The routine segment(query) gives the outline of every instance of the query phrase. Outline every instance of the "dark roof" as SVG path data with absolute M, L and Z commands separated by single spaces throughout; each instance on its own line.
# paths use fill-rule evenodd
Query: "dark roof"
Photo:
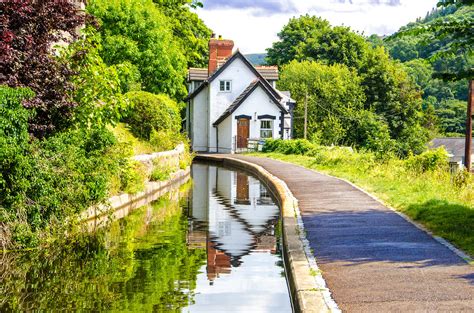
M 261 79 L 256 79 L 250 83 L 250 84 L 234 101 L 213 124 L 215 126 L 219 124 L 226 118 L 236 110 L 251 94 L 259 85 L 267 94 L 280 109 L 282 112 L 287 113 L 286 109 L 282 106 L 278 99 L 270 92 Z
M 208 69 L 206 68 L 189 68 L 188 73 L 188 81 L 205 81 L 208 77 Z
M 443 147 L 451 154 L 455 157 L 460 157 L 464 156 L 465 152 L 465 138 L 435 138 L 430 142 L 429 147 L 432 148 L 436 148 Z M 473 140 L 473 147 L 474 145 L 474 138 Z
M 236 51 L 219 69 L 210 75 L 208 79 L 203 82 L 200 86 L 186 97 L 185 102 L 195 97 L 203 89 L 210 83 L 218 77 L 220 73 L 222 73 L 236 58 L 240 58 L 248 67 L 259 79 L 273 95 L 276 98 L 280 100 L 282 99 L 281 95 L 277 92 L 250 62 L 240 51 Z

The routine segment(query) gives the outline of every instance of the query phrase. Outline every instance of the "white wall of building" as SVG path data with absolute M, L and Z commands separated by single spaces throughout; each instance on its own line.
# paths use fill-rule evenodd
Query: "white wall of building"
M 233 125 L 232 116 L 230 115 L 223 121 L 217 126 L 218 130 L 218 152 L 221 153 L 232 153 L 233 151 L 233 139 L 235 135 L 234 134 L 235 131 Z
M 207 151 L 209 146 L 208 141 L 208 131 L 209 127 L 208 114 L 208 87 L 206 87 L 196 96 L 195 96 L 191 102 L 191 113 L 190 111 L 191 119 L 191 123 L 190 127 L 192 128 L 190 133 L 192 146 L 193 151 Z
M 250 121 L 249 138 L 260 138 L 260 120 L 258 118 L 259 115 L 272 115 L 277 118 L 273 121 L 273 138 L 280 138 L 280 110 L 263 89 L 259 86 L 252 93 L 239 107 L 232 115 L 232 120 L 234 135 L 237 133 L 237 120 L 234 118 L 239 115 L 249 115 L 253 117 Z
M 241 59 L 237 58 L 214 80 L 210 83 L 210 107 L 209 114 L 210 128 L 208 133 L 210 152 L 216 152 L 216 130 L 212 125 L 224 112 L 233 102 L 250 84 L 257 77 L 245 64 Z M 230 92 L 220 92 L 220 80 L 230 80 L 232 83 L 232 87 Z

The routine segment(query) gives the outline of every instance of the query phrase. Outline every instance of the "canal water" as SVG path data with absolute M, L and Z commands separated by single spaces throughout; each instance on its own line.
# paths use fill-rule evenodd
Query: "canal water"
M 291 312 L 292 308 L 284 271 L 280 238 L 279 210 L 265 186 L 259 180 L 244 173 L 206 164 L 194 164 L 192 168 L 193 182 L 170 192 L 156 201 L 105 227 L 65 248 L 59 248 L 23 253 L 3 253 L 0 268 L 0 311 L 60 311 L 183 312 Z

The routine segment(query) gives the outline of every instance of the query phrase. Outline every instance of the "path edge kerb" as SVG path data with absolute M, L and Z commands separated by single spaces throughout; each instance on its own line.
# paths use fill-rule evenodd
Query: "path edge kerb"
M 242 160 L 222 155 L 200 155 L 195 156 L 195 160 L 221 163 L 226 166 L 242 169 L 255 175 L 267 185 L 276 197 L 282 211 L 283 240 L 285 255 L 285 261 L 289 279 L 290 287 L 294 301 L 295 308 L 297 312 L 311 313 L 316 312 L 340 312 L 340 310 L 332 298 L 309 246 L 300 214 L 297 200 L 293 195 L 285 182 L 270 173 L 261 166 Z

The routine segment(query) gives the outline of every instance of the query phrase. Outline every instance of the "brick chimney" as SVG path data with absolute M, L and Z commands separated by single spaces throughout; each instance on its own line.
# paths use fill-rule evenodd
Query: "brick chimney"
M 217 70 L 225 61 L 228 58 L 232 55 L 232 51 L 235 43 L 231 40 L 227 40 L 223 39 L 220 35 L 218 39 L 212 37 L 209 42 L 209 53 L 208 74 L 209 76 Z

